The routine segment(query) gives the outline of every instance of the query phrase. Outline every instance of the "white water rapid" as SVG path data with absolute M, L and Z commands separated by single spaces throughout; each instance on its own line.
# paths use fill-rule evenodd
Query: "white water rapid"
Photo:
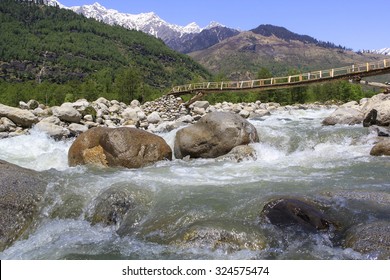
M 250 121 L 258 130 L 260 143 L 252 144 L 257 153 L 257 159 L 236 162 L 207 159 L 164 161 L 142 169 L 104 169 L 85 167 L 67 167 L 67 152 L 73 140 L 56 141 L 33 129 L 30 135 L 0 140 L 0 159 L 28 168 L 42 172 L 49 181 L 46 193 L 46 201 L 37 223 L 27 238 L 19 240 L 0 254 L 0 259 L 367 259 L 376 258 L 376 254 L 363 254 L 345 246 L 343 242 L 343 233 L 338 237 L 323 233 L 309 233 L 285 232 L 260 220 L 260 213 L 266 202 L 279 197 L 296 197 L 313 199 L 329 209 L 328 214 L 341 223 L 344 231 L 354 223 L 384 219 L 389 220 L 389 205 L 376 201 L 352 199 L 354 193 L 371 192 L 390 195 L 390 161 L 384 157 L 372 157 L 368 154 L 376 138 L 375 134 L 360 125 L 324 127 L 320 122 L 333 111 L 324 110 L 304 110 L 276 111 L 270 116 Z M 113 187 L 130 189 L 139 194 L 144 204 L 136 209 L 131 225 L 125 229 L 91 223 L 87 217 L 96 203 L 96 198 L 104 191 Z M 176 131 L 172 131 L 161 136 L 172 146 Z

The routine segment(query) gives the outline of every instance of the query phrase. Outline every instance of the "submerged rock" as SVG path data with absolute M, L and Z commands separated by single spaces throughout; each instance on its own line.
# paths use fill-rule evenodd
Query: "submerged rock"
M 331 225 L 336 225 L 336 223 L 334 222 L 319 210 L 315 205 L 298 199 L 290 198 L 279 198 L 268 203 L 264 206 L 261 215 L 270 223 L 282 227 L 287 226 L 298 225 L 305 229 L 313 231 L 322 230 L 328 230 Z
M 241 145 L 233 148 L 228 154 L 221 156 L 216 159 L 219 161 L 224 161 L 228 160 L 229 161 L 240 162 L 246 160 L 256 160 L 257 158 L 256 150 L 251 146 L 249 145 Z
M 346 239 L 345 246 L 353 249 L 356 251 L 363 253 L 373 253 L 377 254 L 380 259 L 390 259 L 390 221 L 377 221 L 367 224 L 361 224 L 354 227 L 348 230 Z
M 106 167 L 116 167 L 120 166 L 130 168 L 139 168 L 156 162 L 162 160 L 172 160 L 172 152 L 170 148 L 163 138 L 148 132 L 141 130 L 127 127 L 117 128 L 99 128 L 93 128 L 82 134 L 77 138 L 70 148 L 68 154 L 68 161 L 70 166 L 90 164 Z
M 237 114 L 221 112 L 213 112 L 206 115 L 195 124 L 184 128 L 178 131 L 175 138 L 175 143 L 174 147 L 175 157 L 181 159 L 187 156 L 194 158 L 215 158 L 226 154 L 231 151 L 234 147 L 260 141 L 255 127 Z
M 370 155 L 375 156 L 390 156 L 390 139 L 385 139 L 374 145 L 370 152 Z
M 100 194 L 93 203 L 90 213 L 87 218 L 93 225 L 99 223 L 108 226 L 115 225 L 118 229 L 125 219 L 125 223 L 121 230 L 121 234 L 127 233 L 133 227 L 136 222 L 140 220 L 145 213 L 151 200 L 151 192 L 143 188 L 129 184 L 119 184 L 111 187 Z
M 221 249 L 229 253 L 240 250 L 251 250 L 256 251 L 263 250 L 266 246 L 266 239 L 263 234 L 250 227 L 240 224 L 230 224 L 232 223 L 225 224 L 220 221 L 199 221 L 201 222 L 196 222 L 183 229 L 175 239 L 170 243 L 183 247 L 188 247 L 205 248 L 213 250 Z
M 20 237 L 28 232 L 28 230 L 33 224 L 38 215 L 46 188 L 46 183 L 42 180 L 37 172 L 14 165 L 4 161 L 0 160 L 0 251 L 2 251 Z

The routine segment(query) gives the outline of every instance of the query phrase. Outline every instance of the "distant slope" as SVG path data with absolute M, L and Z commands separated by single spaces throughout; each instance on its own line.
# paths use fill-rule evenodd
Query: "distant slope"
M 325 69 L 347 65 L 355 63 L 372 61 L 384 58 L 384 56 L 379 54 L 365 54 L 352 52 L 341 47 L 325 47 L 317 43 L 318 41 L 308 36 L 300 35 L 290 32 L 286 29 L 280 29 L 287 37 L 281 35 L 281 33 L 268 32 L 264 29 L 257 29 L 257 33 L 250 31 L 241 33 L 225 40 L 207 49 L 188 54 L 205 67 L 214 73 L 222 73 L 229 79 L 252 79 L 256 78 L 257 72 L 263 67 L 269 69 L 273 75 L 286 75 L 290 70 L 307 71 Z
M 114 73 L 122 68 L 131 67 L 136 69 L 146 84 L 158 88 L 166 88 L 174 84 L 187 82 L 196 79 L 208 78 L 209 74 L 205 69 L 187 56 L 178 53 L 168 48 L 161 40 L 137 31 L 131 31 L 121 27 L 108 25 L 82 16 L 70 11 L 53 7 L 23 3 L 10 0 L 1 0 L 0 5 L 0 79 L 4 81 L 22 81 L 35 80 L 39 75 L 42 80 L 58 83 L 64 83 L 70 80 L 82 80 L 94 73 L 109 69 Z

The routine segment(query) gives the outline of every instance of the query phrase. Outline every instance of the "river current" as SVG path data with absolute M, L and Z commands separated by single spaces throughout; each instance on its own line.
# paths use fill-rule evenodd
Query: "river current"
M 28 168 L 42 172 L 49 182 L 44 206 L 36 224 L 25 239 L 19 240 L 0 254 L 0 259 L 371 259 L 376 258 L 376 254 L 363 254 L 343 245 L 343 233 L 307 233 L 294 229 L 282 230 L 261 220 L 260 213 L 264 205 L 270 200 L 281 197 L 295 197 L 313 200 L 324 206 L 330 215 L 346 229 L 353 224 L 384 219 L 389 220 L 390 206 L 377 201 L 363 201 L 352 195 L 360 192 L 390 195 L 390 160 L 385 157 L 373 157 L 368 154 L 376 139 L 375 133 L 361 126 L 322 126 L 321 121 L 333 111 L 322 109 L 318 110 L 296 110 L 276 111 L 270 116 L 250 121 L 258 130 L 261 143 L 251 144 L 257 152 L 257 158 L 236 162 L 207 159 L 164 161 L 142 169 L 102 169 L 83 166 L 70 168 L 67 164 L 67 152 L 73 140 L 56 141 L 33 129 L 29 135 L 0 140 L 0 159 Z M 132 211 L 131 222 L 127 228 L 92 224 L 88 218 L 100 194 L 111 188 L 124 188 L 133 192 L 140 203 Z M 176 131 L 160 134 L 172 147 Z

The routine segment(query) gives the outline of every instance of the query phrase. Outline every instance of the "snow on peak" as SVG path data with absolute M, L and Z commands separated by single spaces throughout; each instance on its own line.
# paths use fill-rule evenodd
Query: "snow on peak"
M 179 36 L 180 37 L 186 34 L 199 33 L 203 30 L 212 28 L 218 26 L 224 26 L 216 22 L 211 22 L 207 27 L 203 28 L 200 27 L 194 22 L 184 26 L 177 25 L 166 22 L 153 12 L 137 14 L 122 13 L 113 9 L 108 9 L 97 2 L 91 5 L 75 6 L 67 8 L 55 0 L 49 0 L 49 2 L 53 2 L 53 5 L 58 5 L 62 8 L 66 8 L 83 15 L 89 18 L 93 18 L 111 25 L 119 25 L 128 29 L 132 29 L 144 32 L 160 38 L 164 40 Z
M 215 21 L 211 21 L 204 29 L 209 29 L 217 27 L 227 27 Z
M 373 50 L 372 52 L 379 54 L 388 55 L 390 55 L 390 48 L 384 48 L 377 50 Z
M 183 33 L 197 33 L 201 32 L 202 29 L 194 22 L 191 23 L 181 28 Z

